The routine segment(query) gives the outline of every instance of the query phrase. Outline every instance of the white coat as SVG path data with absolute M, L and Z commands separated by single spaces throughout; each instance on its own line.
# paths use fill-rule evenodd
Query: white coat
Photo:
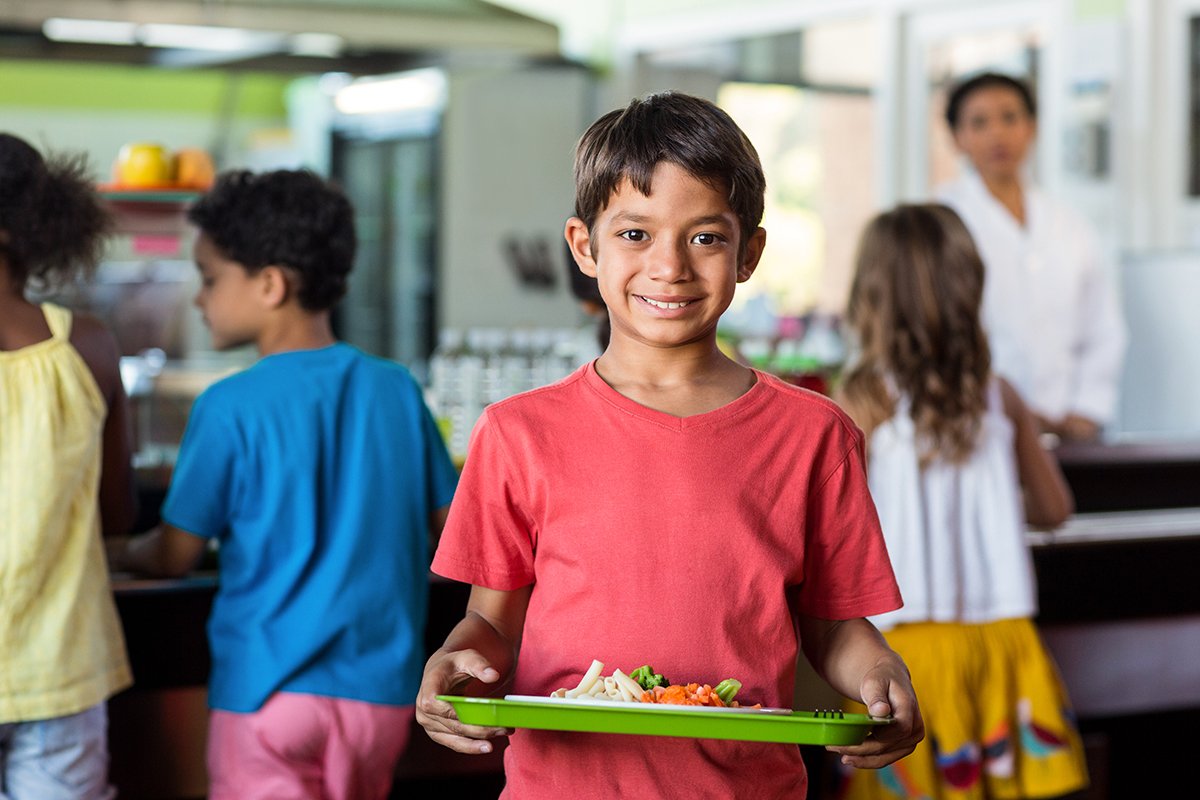
M 972 235 L 986 268 L 982 319 L 989 338 L 994 372 L 1007 378 L 1038 414 L 1055 421 L 1073 413 L 1101 423 L 1110 422 L 1115 412 L 1119 379 L 1126 341 L 1126 332 L 1111 273 L 1102 261 L 1093 229 L 1080 215 L 1051 200 L 1031 184 L 1025 187 L 1026 226 L 1022 226 L 1006 208 L 992 196 L 977 173 L 968 169 L 960 178 L 937 189 L 937 199 L 957 211 Z

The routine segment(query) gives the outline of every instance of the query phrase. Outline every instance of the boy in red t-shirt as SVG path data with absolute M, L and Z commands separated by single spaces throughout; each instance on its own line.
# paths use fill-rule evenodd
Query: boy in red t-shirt
M 575 163 L 576 211 L 564 231 L 580 270 L 597 279 L 612 322 L 611 343 L 600 358 L 558 383 L 488 406 L 475 432 L 433 568 L 444 576 L 473 584 L 467 615 L 426 665 L 416 716 L 434 740 L 463 753 L 483 753 L 505 729 L 463 725 L 436 695 L 456 692 L 544 694 L 576 683 L 593 658 L 627 671 L 647 662 L 679 682 L 743 681 L 742 702 L 789 706 L 799 648 L 835 689 L 896 720 L 858 746 L 830 748 L 855 767 L 883 767 L 912 751 L 924 731 L 906 667 L 864 617 L 897 608 L 900 601 L 864 473 L 862 434 L 831 401 L 730 361 L 716 346 L 716 327 L 738 284 L 752 276 L 766 241 L 761 221 L 765 180 L 754 148 L 729 116 L 708 101 L 672 92 L 640 99 L 597 120 L 580 140 Z M 799 797 L 808 784 L 796 746 L 721 740 L 522 730 L 513 732 L 505 756 L 508 796 L 524 798 L 699 797 Z

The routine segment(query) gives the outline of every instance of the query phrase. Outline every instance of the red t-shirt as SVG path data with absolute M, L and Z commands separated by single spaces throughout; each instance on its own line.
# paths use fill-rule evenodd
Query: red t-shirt
M 449 578 L 502 591 L 533 584 L 512 693 L 541 695 L 577 684 L 593 658 L 628 672 L 647 662 L 674 682 L 716 683 L 729 676 L 743 682 L 739 702 L 791 706 L 798 641 L 793 611 L 830 620 L 861 617 L 896 609 L 900 601 L 864 472 L 862 435 L 835 403 L 761 372 L 748 393 L 712 412 L 680 418 L 642 406 L 610 388 L 588 364 L 561 382 L 488 406 L 475 432 L 432 569 Z M 802 797 L 808 782 L 797 746 L 681 738 L 518 730 L 504 754 L 509 798 Z

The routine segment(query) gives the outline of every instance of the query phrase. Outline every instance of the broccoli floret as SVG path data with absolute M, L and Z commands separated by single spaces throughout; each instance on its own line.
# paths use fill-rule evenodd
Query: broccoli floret
M 659 685 L 665 686 L 670 684 L 662 674 L 655 673 L 650 665 L 644 665 L 630 673 L 630 677 L 638 683 L 643 689 L 648 691 Z

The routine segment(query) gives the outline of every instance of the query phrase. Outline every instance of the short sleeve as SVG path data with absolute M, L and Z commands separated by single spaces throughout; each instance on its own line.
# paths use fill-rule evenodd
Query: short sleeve
M 856 431 L 842 459 L 817 485 L 810 494 L 805 523 L 806 533 L 804 576 L 797 599 L 799 611 L 810 616 L 834 620 L 871 616 L 900 608 L 901 600 L 874 503 L 870 495 L 865 468 L 863 438 Z
M 186 532 L 205 537 L 218 537 L 228 526 L 235 507 L 236 473 L 240 436 L 231 419 L 214 403 L 211 395 L 203 394 L 195 402 L 191 411 L 161 515 L 164 522 Z
M 433 572 L 451 579 L 501 591 L 511 591 L 534 582 L 534 529 L 522 507 L 528 495 L 518 467 L 507 449 L 493 416 L 486 409 L 473 433 L 461 477 L 432 565 Z

